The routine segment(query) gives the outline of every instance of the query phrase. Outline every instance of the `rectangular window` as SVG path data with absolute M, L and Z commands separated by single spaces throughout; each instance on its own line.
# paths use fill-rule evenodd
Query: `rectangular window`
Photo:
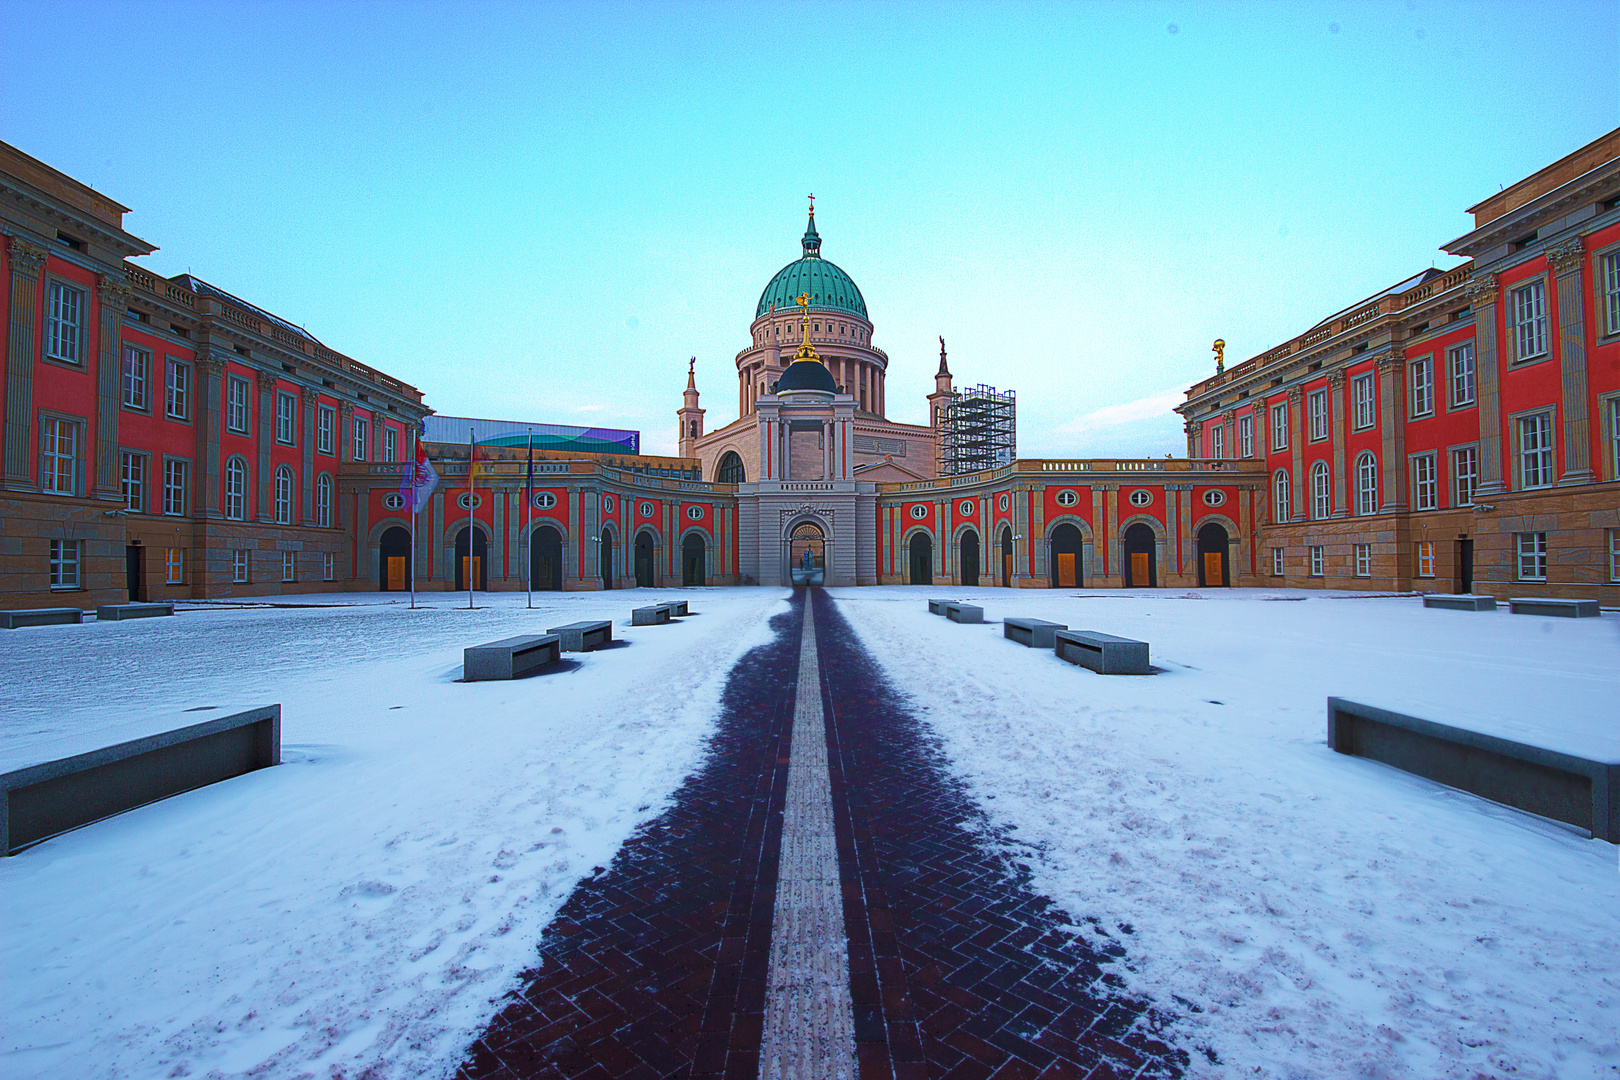
M 1432 510 L 1438 508 L 1438 499 L 1436 469 L 1436 460 L 1434 454 L 1422 454 L 1412 458 L 1412 476 L 1413 506 L 1415 510 Z
M 1353 419 L 1354 427 L 1359 430 L 1373 427 L 1376 423 L 1376 406 L 1374 376 L 1371 372 L 1352 378 Z
M 149 408 L 151 355 L 149 351 L 125 344 L 123 358 L 123 406 L 130 408 L 145 411 Z
M 324 553 L 323 560 L 323 580 L 330 582 L 335 580 L 335 553 Z
M 183 516 L 186 512 L 187 472 L 187 463 L 180 460 L 166 458 L 163 463 L 163 495 L 162 514 L 174 516 Z
M 1324 566 L 1323 547 L 1319 545 L 1313 545 L 1309 547 L 1310 565 L 1310 574 L 1314 577 L 1324 577 Z
M 1237 422 L 1238 430 L 1239 456 L 1246 459 L 1254 457 L 1254 444 L 1253 417 L 1251 415 L 1240 417 Z
M 1355 565 L 1355 575 L 1359 577 L 1371 577 L 1371 545 L 1367 543 L 1358 543 L 1354 545 Z
M 1412 418 L 1431 415 L 1433 411 L 1433 362 L 1429 357 L 1414 361 L 1410 366 L 1411 390 L 1410 398 Z
M 49 585 L 52 590 L 71 590 L 78 589 L 80 585 L 80 572 L 81 540 L 60 540 L 52 539 L 50 543 L 49 574 Z
M 1308 398 L 1309 428 L 1311 440 L 1316 441 L 1327 438 L 1328 430 L 1328 398 L 1326 388 L 1311 392 Z
M 1470 506 L 1474 504 L 1474 495 L 1478 485 L 1478 452 L 1476 447 L 1466 447 L 1452 451 L 1452 469 L 1454 480 L 1455 493 L 1453 506 Z
M 245 380 L 232 376 L 227 379 L 226 410 L 225 422 L 227 430 L 243 434 L 249 433 L 249 406 L 250 384 Z
M 1610 574 L 1611 580 L 1620 582 L 1620 529 L 1611 529 L 1608 531 Z
M 233 551 L 233 582 L 238 584 L 249 583 L 250 565 L 250 551 L 246 549 L 238 549 Z
M 1280 547 L 1271 548 L 1272 576 L 1283 576 L 1285 568 L 1284 559 L 1284 549 Z
M 189 418 L 190 367 L 170 357 L 166 363 L 166 401 L 165 414 L 169 419 L 185 421 Z
M 184 584 L 184 548 L 173 547 L 166 549 L 165 560 L 165 584 L 172 585 Z
M 46 327 L 45 355 L 50 358 L 75 364 L 81 361 L 84 338 L 85 296 L 84 291 L 60 282 L 51 281 L 49 285 Z
M 368 421 L 364 418 L 355 415 L 351 421 L 353 437 L 353 461 L 367 461 L 368 426 Z
M 75 476 L 77 469 L 77 443 L 78 425 L 72 421 L 43 417 L 40 421 L 42 462 L 42 489 L 50 493 L 70 495 L 75 494 Z
M 122 491 L 127 510 L 141 513 L 145 512 L 148 482 L 148 457 L 143 454 L 123 450 L 120 455 L 120 466 Z
M 1516 533 L 1518 560 L 1518 579 L 1528 581 L 1545 581 L 1547 574 L 1547 534 L 1543 532 Z
M 278 393 L 276 407 L 276 440 L 284 445 L 293 445 L 295 440 L 297 400 L 294 395 L 287 393 Z
M 1272 426 L 1271 447 L 1273 451 L 1285 449 L 1289 446 L 1289 419 L 1287 402 L 1272 407 L 1271 412 Z
M 1620 250 L 1603 256 L 1601 262 L 1602 286 L 1604 300 L 1602 306 L 1605 335 L 1620 334 Z
M 1450 388 L 1450 405 L 1454 408 L 1470 406 L 1476 403 L 1476 377 L 1474 347 L 1473 342 L 1466 342 L 1448 351 L 1449 382 Z
M 1551 418 L 1549 414 L 1542 413 L 1518 419 L 1519 455 L 1521 487 L 1525 489 L 1549 487 L 1553 484 L 1553 455 Z
M 390 427 L 383 427 L 384 461 L 393 462 L 397 460 L 397 435 L 396 430 Z
M 1420 577 L 1431 578 L 1435 576 L 1435 545 L 1433 541 L 1424 541 L 1416 544 L 1417 566 L 1417 572 Z
M 331 455 L 334 451 L 335 411 L 328 406 L 320 406 L 318 410 L 317 435 L 317 448 L 320 453 Z
M 1510 314 L 1513 321 L 1514 361 L 1522 361 L 1543 355 L 1547 350 L 1547 321 L 1545 297 L 1545 281 L 1536 281 L 1512 291 Z
M 1211 427 L 1211 437 L 1212 457 L 1219 459 L 1225 459 L 1225 425 L 1218 423 Z
M 281 582 L 286 583 L 296 582 L 296 553 L 291 551 L 282 552 L 282 571 Z
M 1609 443 L 1611 470 L 1611 479 L 1620 479 L 1620 396 L 1608 401 L 1609 411 Z

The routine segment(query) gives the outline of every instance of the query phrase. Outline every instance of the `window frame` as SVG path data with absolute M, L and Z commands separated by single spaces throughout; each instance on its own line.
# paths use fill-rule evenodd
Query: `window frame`
M 323 472 L 317 476 L 314 492 L 314 505 L 317 527 L 328 528 L 332 527 L 334 504 L 334 486 L 331 474 Z
M 1436 546 L 1434 541 L 1420 541 L 1416 543 L 1415 556 L 1416 576 L 1423 578 L 1436 578 L 1436 571 L 1435 552 Z
M 165 404 L 164 415 L 165 419 L 184 423 L 190 423 L 189 403 L 193 385 L 192 372 L 192 365 L 181 359 L 170 355 L 165 355 Z M 178 411 L 175 409 L 178 400 Z
M 150 414 L 152 401 L 151 388 L 152 350 L 143 348 L 125 340 L 122 353 L 120 398 L 121 408 L 144 414 Z
M 1603 470 L 1599 470 L 1600 478 L 1610 480 L 1620 479 L 1620 392 L 1602 395 L 1599 399 L 1599 427 L 1600 445 L 1604 460 Z
M 1455 445 L 1448 448 L 1450 468 L 1450 491 L 1452 508 L 1473 507 L 1476 503 L 1476 497 L 1479 485 L 1479 448 L 1477 443 Z M 1465 453 L 1472 468 L 1465 471 L 1461 466 Z M 1469 481 L 1466 498 L 1462 493 L 1461 482 L 1465 479 Z
M 398 431 L 393 427 L 384 423 L 382 427 L 383 449 L 383 460 L 390 463 L 398 461 Z
M 296 583 L 296 552 L 288 550 L 281 553 L 281 584 Z
M 1239 459 L 1251 459 L 1255 457 L 1254 420 L 1253 413 L 1237 417 L 1237 445 Z
M 1358 578 L 1370 578 L 1372 574 L 1372 544 L 1365 542 L 1356 542 L 1354 546 L 1354 576 Z
M 1285 575 L 1285 561 L 1284 548 L 1280 546 L 1271 548 L 1271 576 L 1281 577 Z
M 1287 449 L 1289 445 L 1289 402 L 1284 401 L 1271 406 L 1271 451 L 1277 451 Z
M 1292 520 L 1291 484 L 1291 474 L 1287 468 L 1274 471 L 1272 481 L 1273 519 L 1274 523 L 1285 523 Z
M 1514 532 L 1516 560 L 1516 580 L 1532 582 L 1546 582 L 1549 563 L 1549 552 L 1546 532 L 1532 532 Z M 1531 573 L 1526 574 L 1526 560 L 1527 556 L 1532 560 Z M 1527 551 L 1527 540 L 1530 546 Z
M 330 456 L 335 456 L 336 408 L 323 404 L 317 404 L 317 439 L 316 452 Z
M 1331 430 L 1329 392 L 1327 386 L 1308 392 L 1306 400 L 1308 423 L 1308 442 L 1315 443 L 1327 440 Z
M 1356 458 L 1354 466 L 1355 498 L 1355 514 L 1359 517 L 1372 516 L 1378 513 L 1379 507 L 1378 474 L 1379 470 L 1377 457 L 1370 451 L 1362 451 Z
M 273 484 L 274 500 L 274 515 L 275 523 L 281 525 L 293 525 L 294 508 L 296 503 L 296 478 L 290 466 L 283 464 L 275 469 Z
M 251 435 L 251 385 L 248 380 L 229 373 L 226 378 L 225 395 L 224 427 L 227 432 L 240 435 Z M 240 390 L 240 402 L 236 399 Z
M 1620 582 L 1620 528 L 1612 528 L 1607 531 L 1609 546 L 1610 580 L 1614 582 Z
M 296 395 L 279 389 L 276 393 L 275 440 L 279 445 L 296 446 L 298 400 Z
M 1318 578 L 1325 577 L 1325 558 L 1323 544 L 1308 545 L 1310 571 L 1308 576 Z
M 1471 338 L 1447 349 L 1448 397 L 1448 410 L 1457 410 L 1477 407 L 1477 369 L 1475 343 Z M 1464 380 L 1467 392 L 1466 398 L 1459 397 L 1459 364 L 1466 359 L 1466 375 Z
M 1437 457 L 1435 451 L 1422 451 L 1409 456 L 1410 481 L 1412 496 L 1412 510 L 1417 511 L 1439 510 L 1438 475 Z
M 48 589 L 53 592 L 81 591 L 83 587 L 83 541 L 78 539 L 50 538 L 48 549 Z
M 1367 371 L 1349 378 L 1352 406 L 1352 431 L 1360 432 L 1370 430 L 1377 426 L 1378 418 L 1378 408 L 1376 378 L 1374 371 Z
M 1310 495 L 1311 499 L 1310 512 L 1311 520 L 1326 520 L 1332 517 L 1332 474 L 1331 467 L 1326 461 L 1319 459 L 1312 463 L 1310 474 Z
M 165 550 L 164 563 L 165 577 L 164 584 L 170 586 L 185 585 L 185 547 L 169 547 Z
M 1408 362 L 1409 378 L 1409 397 L 1410 419 L 1418 419 L 1433 416 L 1435 411 L 1433 370 L 1434 364 L 1432 356 L 1424 356 Z
M 119 468 L 120 490 L 124 500 L 126 511 L 144 514 L 151 487 L 151 456 L 148 452 L 120 447 L 119 452 Z M 131 465 L 138 465 L 140 475 L 137 480 L 131 476 Z M 138 485 L 139 491 L 131 499 L 133 485 Z
M 37 419 L 38 439 L 39 487 L 40 493 L 69 497 L 80 497 L 84 489 L 84 458 L 87 424 L 84 418 L 49 411 L 41 410 Z M 61 475 L 59 467 L 48 467 L 48 463 L 68 461 L 66 491 L 57 485 Z M 72 447 L 65 456 L 60 450 L 61 432 L 64 427 L 72 433 Z M 53 433 L 52 449 L 47 450 L 47 425 L 51 425 Z
M 248 517 L 248 490 L 251 486 L 246 459 L 240 455 L 229 455 L 221 471 L 221 481 L 223 489 L 222 512 L 226 520 L 245 521 Z M 241 477 L 240 489 L 233 491 L 232 486 L 233 468 Z
M 352 460 L 356 462 L 364 462 L 369 460 L 369 445 L 370 430 L 369 419 L 356 414 L 351 414 L 351 440 Z
M 1592 251 L 1594 302 L 1594 312 L 1597 322 L 1597 337 L 1602 340 L 1620 337 L 1620 242 Z
M 1508 287 L 1504 296 L 1504 314 L 1507 344 L 1511 365 L 1525 364 L 1549 358 L 1551 354 L 1550 316 L 1548 308 L 1548 274 L 1544 272 L 1524 279 Z M 1539 324 L 1539 340 L 1530 343 L 1538 348 L 1532 352 L 1524 352 L 1522 339 L 1524 323 L 1519 310 L 1521 294 L 1536 293 L 1540 310 L 1531 317 L 1531 324 Z
M 331 582 L 335 581 L 335 553 L 329 552 L 323 553 L 323 581 L 327 582 Z
M 1555 486 L 1557 468 L 1555 407 L 1550 405 L 1513 414 L 1510 418 L 1510 431 L 1515 484 L 1516 491 L 1545 490 Z M 1545 435 L 1544 443 L 1533 451 L 1541 456 L 1544 466 L 1545 482 L 1530 483 L 1528 477 L 1525 439 L 1528 423 L 1538 422 L 1538 433 Z
M 161 516 L 182 517 L 187 516 L 190 494 L 190 460 L 170 455 L 162 455 L 162 477 L 160 510 Z M 170 492 L 178 492 L 179 509 L 171 509 Z M 178 484 L 171 484 L 171 470 L 178 468 Z
M 43 309 L 44 320 L 40 354 L 44 361 L 81 368 L 85 365 L 88 342 L 89 291 L 83 286 L 52 274 L 47 274 Z M 76 322 L 68 322 L 62 319 L 57 310 L 58 296 L 76 295 Z M 72 355 L 65 355 L 58 350 L 62 339 L 59 328 L 64 325 L 71 326 L 74 338 Z
M 251 549 L 232 549 L 232 584 L 251 584 Z

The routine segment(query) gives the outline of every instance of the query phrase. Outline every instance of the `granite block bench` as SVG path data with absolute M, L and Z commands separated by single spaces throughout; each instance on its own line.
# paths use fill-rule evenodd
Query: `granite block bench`
M 280 763 L 281 706 L 276 703 L 61 759 L 36 764 L 0 775 L 0 843 L 6 856 L 65 831 L 165 798 Z
M 954 600 L 942 599 L 930 599 L 928 602 L 929 613 L 936 615 L 944 616 L 947 614 L 946 609 L 948 605 L 959 602 Z
M 945 615 L 948 620 L 963 624 L 982 624 L 984 620 L 982 607 L 966 603 L 953 601 L 946 604 L 945 609 Z
M 174 604 L 170 602 L 152 602 L 150 603 L 131 603 L 99 606 L 96 611 L 97 621 L 120 621 L 140 618 L 170 616 L 174 615 Z
M 651 605 L 632 609 L 631 626 L 654 625 L 667 624 L 671 619 L 670 609 L 661 605 Z
M 1058 658 L 1090 669 L 1102 674 L 1150 674 L 1148 643 L 1093 631 L 1057 630 L 1054 635 L 1054 651 Z
M 686 617 L 690 614 L 688 607 L 688 601 L 684 600 L 675 601 L 661 602 L 658 606 L 669 609 L 672 618 Z
M 558 634 L 521 635 L 465 649 L 463 681 L 508 680 L 518 678 L 548 664 L 560 660 L 561 638 Z
M 13 629 L 25 627 L 66 624 L 80 624 L 83 620 L 83 611 L 77 608 L 48 608 L 44 609 L 23 609 L 7 611 L 0 611 L 0 628 Z
M 1495 598 L 1491 596 L 1467 594 L 1428 594 L 1423 597 L 1423 607 L 1429 608 L 1470 611 L 1495 611 L 1497 606 Z
M 1329 696 L 1327 703 L 1327 742 L 1338 753 L 1368 758 L 1484 798 L 1583 828 L 1599 839 L 1620 844 L 1620 758 L 1594 760 Z
M 559 635 L 561 652 L 584 652 L 596 647 L 609 644 L 613 641 L 611 620 L 586 620 L 548 629 L 547 634 Z
M 1522 614 L 1578 618 L 1585 617 L 1601 617 L 1600 602 L 1595 600 L 1551 598 L 1512 598 L 1508 601 L 1511 614 Z
M 1068 629 L 1067 625 L 1034 618 L 1011 617 L 1004 619 L 1004 637 L 1029 647 L 1047 649 L 1055 647 L 1055 636 L 1057 631 Z

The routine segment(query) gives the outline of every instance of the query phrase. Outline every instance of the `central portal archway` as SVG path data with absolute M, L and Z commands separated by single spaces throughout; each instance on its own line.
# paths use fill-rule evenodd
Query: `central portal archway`
M 459 591 L 468 589 L 469 576 L 474 590 L 487 590 L 487 542 L 482 530 L 475 528 L 470 530 L 464 527 L 457 535 L 455 543 L 455 588 Z M 469 530 L 472 534 L 470 560 L 468 550 Z
M 1004 527 L 1002 532 L 1000 545 L 1001 563 L 1001 582 L 1003 587 L 1010 588 L 1012 584 L 1014 553 L 1014 542 L 1011 527 Z
M 790 581 L 795 585 L 825 585 L 826 573 L 826 534 L 816 522 L 804 521 L 793 527 L 789 536 L 788 555 Z
M 977 586 L 979 582 L 979 563 L 980 545 L 977 531 L 970 528 L 963 532 L 959 541 L 959 569 L 960 583 L 964 586 Z
M 609 590 L 615 588 L 613 568 L 615 555 L 614 546 L 614 536 L 612 530 L 604 528 L 601 534 L 599 545 L 599 566 L 603 588 Z
M 1208 522 L 1199 529 L 1197 536 L 1198 564 L 1198 584 L 1203 587 L 1230 586 L 1230 571 L 1229 558 L 1230 548 L 1229 535 L 1223 525 L 1217 522 Z
M 637 534 L 634 545 L 634 568 L 637 587 L 651 588 L 655 586 L 655 571 L 656 567 L 655 552 L 656 547 L 653 536 L 649 531 L 644 530 Z
M 558 591 L 562 590 L 563 544 L 561 533 L 552 526 L 540 526 L 531 533 L 530 546 L 530 581 L 532 589 Z
M 404 527 L 392 526 L 382 533 L 379 544 L 379 587 L 381 591 L 400 591 L 409 589 L 411 584 L 411 569 L 409 565 L 411 549 L 410 534 Z
M 1063 522 L 1055 527 L 1051 533 L 1052 573 L 1051 584 L 1056 588 L 1079 587 L 1083 580 L 1084 571 L 1083 560 L 1083 536 L 1079 528 L 1070 522 Z
M 913 535 L 909 545 L 910 565 L 910 583 L 914 585 L 932 585 L 932 540 L 928 533 L 920 531 Z
M 1126 529 L 1123 538 L 1125 587 L 1157 587 L 1156 560 L 1156 536 L 1149 526 L 1139 521 Z
M 696 532 L 690 532 L 682 543 L 683 586 L 702 586 L 706 584 L 706 546 L 703 535 Z

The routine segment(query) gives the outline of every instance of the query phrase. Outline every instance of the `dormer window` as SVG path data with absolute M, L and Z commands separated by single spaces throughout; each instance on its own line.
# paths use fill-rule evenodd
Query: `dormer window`
M 58 243 L 73 250 L 82 252 L 86 250 L 86 246 L 85 242 L 64 232 L 57 230 L 55 238 Z
M 1533 231 L 1512 242 L 1511 247 L 1514 252 L 1522 251 L 1530 246 L 1537 240 L 1538 232 Z

